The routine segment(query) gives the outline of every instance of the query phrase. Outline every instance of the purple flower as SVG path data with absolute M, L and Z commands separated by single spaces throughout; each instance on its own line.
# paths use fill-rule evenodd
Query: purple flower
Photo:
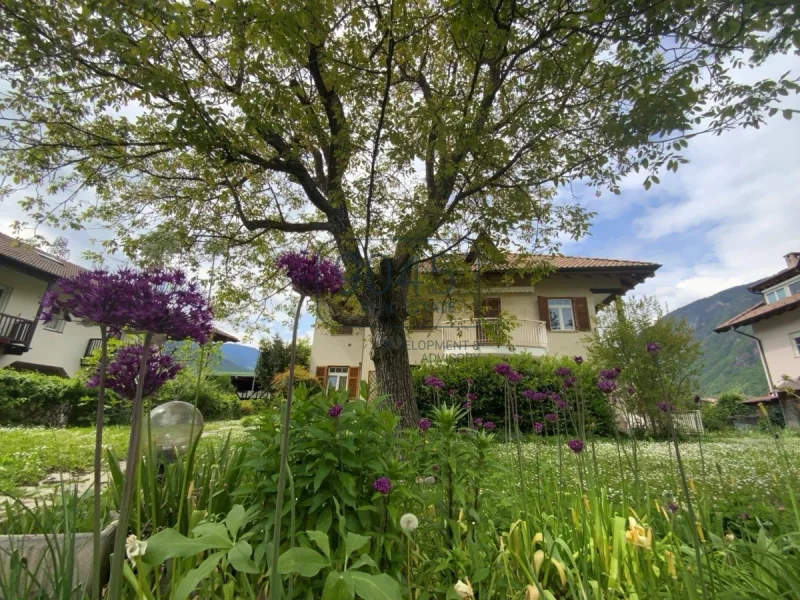
M 661 348 L 660 344 L 657 342 L 649 342 L 646 347 L 648 353 L 652 355 L 656 355 L 660 352 Z
M 471 401 L 467 400 L 462 404 L 462 408 L 465 410 L 470 410 L 472 405 Z
M 670 403 L 664 402 L 660 402 L 657 406 L 660 411 L 664 413 L 671 412 L 674 410 L 674 406 Z
M 512 370 L 507 376 L 507 380 L 512 383 L 516 383 L 520 381 L 522 379 L 522 375 L 521 374 L 517 372 Z
M 435 375 L 431 374 L 424 377 L 424 384 L 428 386 L 433 388 L 442 389 L 445 387 L 445 383 Z
M 310 254 L 306 251 L 296 252 L 292 251 L 282 254 L 276 262 L 278 268 L 285 271 L 289 278 L 295 291 L 303 295 L 324 294 L 333 294 L 339 291 L 344 285 L 344 279 L 341 269 L 331 261 L 320 256 Z
M 554 405 L 557 410 L 564 410 L 568 408 L 569 408 L 569 404 L 567 401 L 561 400 L 560 398 L 554 401 Z
M 474 401 L 478 399 L 478 395 L 476 393 L 472 392 L 468 392 L 466 395 L 466 399 L 470 401 Z
M 548 421 L 549 422 L 556 422 L 558 419 L 557 415 L 553 413 L 548 413 L 544 415 L 544 419 Z
M 675 513 L 680 509 L 680 505 L 676 503 L 672 502 L 671 502 L 666 505 L 666 507 L 671 513 Z
M 568 447 L 576 454 L 581 453 L 584 447 L 584 442 L 579 439 L 574 439 L 567 442 Z
M 394 404 L 394 405 L 396 409 L 400 409 L 403 405 L 403 400 L 401 399 L 397 399 Z
M 537 393 L 532 390 L 528 389 L 527 389 L 522 392 L 523 396 L 529 399 L 533 399 L 534 395 Z
M 494 423 L 490 421 L 488 421 L 484 423 L 483 426 L 485 429 L 490 431 L 495 429 L 495 427 L 496 427 Z
M 388 495 L 393 487 L 391 480 L 387 477 L 384 476 L 377 479 L 373 482 L 373 489 L 377 492 L 383 495 Z
M 554 370 L 554 375 L 564 378 L 572 376 L 572 372 L 571 369 L 565 366 L 560 366 Z
M 629 385 L 626 388 L 627 393 L 630 395 L 631 395 L 635 394 L 635 390 L 633 386 Z
M 564 390 L 567 390 L 574 386 L 577 382 L 577 377 L 573 376 L 572 376 L 565 378 L 562 382 L 562 386 Z
M 483 425 L 483 419 L 481 418 L 476 418 L 475 420 L 474 418 L 474 423 L 475 427 L 479 427 Z
M 494 366 L 494 371 L 495 373 L 504 377 L 507 377 L 509 373 L 513 372 L 512 368 L 509 364 L 505 363 L 500 363 Z
M 420 430 L 424 432 L 428 430 L 432 425 L 432 423 L 429 419 L 425 418 L 421 418 L 418 424 Z
M 342 414 L 343 410 L 343 405 L 337 404 L 329 408 L 327 412 L 328 416 L 332 418 L 338 418 Z
M 474 383 L 474 379 L 470 378 L 466 379 L 467 386 L 472 386 Z
M 601 370 L 599 374 L 601 378 L 609 380 L 614 380 L 618 376 L 621 371 L 619 368 L 615 367 L 615 368 Z
M 544 425 L 540 422 L 534 422 L 533 424 L 533 428 L 535 432 L 536 433 L 540 433 L 543 431 Z
M 604 393 L 609 394 L 617 389 L 616 383 L 614 381 L 607 379 L 600 379 L 597 383 L 598 389 Z
M 531 399 L 538 402 L 542 402 L 548 399 L 548 395 L 546 393 L 542 392 L 535 392 L 531 397 Z
M 117 352 L 113 360 L 108 366 L 106 377 L 106 386 L 125 398 L 131 400 L 135 399 L 143 349 L 141 345 L 122 346 Z M 158 391 L 162 385 L 176 376 L 183 366 L 174 361 L 170 355 L 161 353 L 158 347 L 152 346 L 148 355 L 142 397 L 147 397 Z M 87 387 L 99 387 L 99 372 L 87 380 Z
M 579 365 L 583 363 L 584 361 L 584 360 L 582 356 L 574 356 L 573 359 L 575 363 Z
M 453 396 L 455 393 L 455 389 L 451 388 L 450 390 L 449 388 L 448 394 L 449 396 Z
M 513 417 L 516 422 L 519 422 L 520 418 L 520 415 L 516 413 L 514 413 Z

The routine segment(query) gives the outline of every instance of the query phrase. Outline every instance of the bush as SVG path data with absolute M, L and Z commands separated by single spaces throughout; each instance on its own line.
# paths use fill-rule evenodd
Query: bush
M 424 385 L 423 378 L 432 373 L 445 382 L 445 389 L 438 392 L 440 401 L 448 400 L 449 389 L 453 389 L 459 403 L 464 401 L 467 390 L 466 380 L 470 378 L 475 380 L 471 390 L 479 396 L 472 404 L 473 415 L 492 421 L 501 429 L 504 421 L 504 380 L 494 372 L 494 365 L 505 361 L 524 376 L 517 385 L 519 406 L 523 417 L 520 423 L 522 431 L 531 431 L 531 418 L 542 423 L 544 412 L 551 412 L 551 403 L 529 403 L 520 393 L 525 390 L 561 392 L 561 378 L 553 373 L 557 366 L 568 366 L 579 379 L 579 387 L 588 405 L 590 416 L 589 422 L 593 421 L 596 435 L 613 435 L 613 416 L 607 399 L 596 387 L 598 368 L 586 362 L 578 366 L 571 358 L 546 356 L 537 358 L 524 354 L 505 357 L 483 356 L 445 363 L 438 363 L 416 368 L 412 373 L 418 406 L 423 413 L 430 411 L 435 406 L 436 398 L 434 389 Z
M 296 386 L 304 384 L 311 394 L 320 391 L 321 387 L 317 378 L 306 368 L 300 365 L 295 365 L 294 384 Z M 275 375 L 273 379 L 273 391 L 285 397 L 289 371 L 288 369 Z
M 200 379 L 198 395 L 197 375 L 188 369 L 183 369 L 174 380 L 168 382 L 159 390 L 154 400 L 154 404 L 160 404 L 170 401 L 178 400 L 194 404 L 197 393 L 197 406 L 206 421 L 230 419 L 238 417 L 240 401 L 232 386 L 227 378 L 206 376 Z

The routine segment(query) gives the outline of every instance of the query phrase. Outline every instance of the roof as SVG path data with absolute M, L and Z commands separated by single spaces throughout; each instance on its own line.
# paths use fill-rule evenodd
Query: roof
M 222 330 L 216 327 L 212 327 L 212 338 L 214 341 L 231 342 L 235 343 L 241 341 L 237 337 Z
M 551 255 L 536 255 L 506 254 L 507 263 L 502 265 L 501 269 L 533 267 L 538 265 L 551 264 L 556 271 L 615 270 L 622 270 L 645 271 L 651 273 L 660 268 L 661 264 L 643 261 L 624 260 L 603 258 Z M 488 271 L 492 270 L 491 263 L 478 264 L 474 260 L 475 254 L 471 252 L 465 260 L 472 263 L 472 270 L 483 270 Z M 419 264 L 422 270 L 430 267 L 430 261 Z
M 4 258 L 20 265 L 25 268 L 34 270 L 51 278 L 68 277 L 73 277 L 86 270 L 85 268 L 47 253 L 5 234 L 0 233 L 0 257 Z
M 770 276 L 760 280 L 748 286 L 748 290 L 754 293 L 759 293 L 771 287 L 800 274 L 800 263 L 786 268 Z
M 733 328 L 742 327 L 785 312 L 800 308 L 800 292 L 782 299 L 773 303 L 767 304 L 763 301 L 737 315 L 726 321 L 714 329 L 715 332 L 720 333 L 727 331 Z

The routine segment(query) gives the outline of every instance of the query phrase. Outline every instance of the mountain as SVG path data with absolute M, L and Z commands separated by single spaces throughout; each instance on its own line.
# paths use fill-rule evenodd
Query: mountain
M 737 391 L 746 396 L 765 395 L 768 389 L 755 341 L 732 331 L 719 334 L 713 331 L 714 327 L 757 303 L 758 297 L 747 290 L 745 285 L 730 288 L 708 297 L 695 301 L 668 314 L 679 319 L 684 318 L 694 330 L 696 338 L 701 344 L 704 355 L 704 368 L 700 377 L 700 394 L 704 396 L 716 397 L 725 392 Z M 751 327 L 745 327 L 742 331 L 752 334 Z
M 241 344 L 231 343 L 224 343 L 221 348 L 223 357 L 222 364 L 215 370 L 236 371 L 254 371 L 259 354 L 259 349 Z M 225 368 L 222 369 L 223 364 Z

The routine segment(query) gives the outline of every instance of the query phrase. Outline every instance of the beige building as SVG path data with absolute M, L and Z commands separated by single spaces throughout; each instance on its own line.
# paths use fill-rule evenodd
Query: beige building
M 646 262 L 574 257 L 553 257 L 551 261 L 555 269 L 551 274 L 534 285 L 524 278 L 516 278 L 513 283 L 500 283 L 501 273 L 482 269 L 480 294 L 482 309 L 480 319 L 462 309 L 454 313 L 447 301 L 431 302 L 429 310 L 417 311 L 407 330 L 407 346 L 411 365 L 452 360 L 483 354 L 502 355 L 525 353 L 535 356 L 550 355 L 582 355 L 585 351 L 583 339 L 593 328 L 596 312 L 613 300 L 653 275 L 660 265 Z M 375 383 L 375 368 L 371 358 L 371 342 L 369 328 L 335 327 L 318 323 L 315 327 L 310 361 L 311 370 L 323 383 L 341 389 L 349 389 L 351 396 L 357 393 L 359 380 Z M 514 326 L 509 335 L 511 343 L 499 344 L 492 340 L 492 327 L 502 311 L 504 317 L 511 316 Z
M 60 319 L 45 323 L 38 321 L 41 300 L 47 288 L 60 277 L 72 277 L 84 270 L 80 266 L 16 241 L 0 232 L 0 368 L 10 367 L 66 376 L 72 376 L 80 369 L 81 359 L 99 344 L 100 333 L 98 327 L 90 327 Z
M 727 321 L 714 330 L 719 333 L 731 330 L 753 338 L 758 347 L 770 392 L 769 396 L 751 401 L 777 401 L 781 404 L 788 428 L 800 428 L 800 422 L 795 395 L 800 377 L 800 311 L 794 311 L 800 307 L 800 251 L 785 255 L 787 268 L 748 287 L 750 291 L 761 298 L 758 303 Z M 752 326 L 752 335 L 739 330 L 748 325 Z M 795 381 L 786 383 L 787 378 Z

